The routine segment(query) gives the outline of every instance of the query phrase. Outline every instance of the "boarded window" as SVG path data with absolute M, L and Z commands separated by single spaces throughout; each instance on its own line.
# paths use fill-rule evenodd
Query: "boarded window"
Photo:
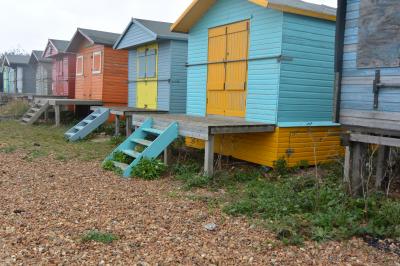
M 146 55 L 145 51 L 141 51 L 143 52 L 138 52 L 138 77 L 141 78 L 146 78 Z
M 392 67 L 398 67 L 400 64 L 400 9 L 399 0 L 361 0 L 358 39 L 357 66 L 361 68 Z
M 79 56 L 77 57 L 76 66 L 76 75 L 83 75 L 83 56 Z
M 96 74 L 101 73 L 102 57 L 102 53 L 100 52 L 94 52 L 93 55 L 92 69 L 92 73 Z
M 147 66 L 146 77 L 151 78 L 157 77 L 156 76 L 156 50 L 154 49 L 148 49 L 146 53 L 147 62 Z

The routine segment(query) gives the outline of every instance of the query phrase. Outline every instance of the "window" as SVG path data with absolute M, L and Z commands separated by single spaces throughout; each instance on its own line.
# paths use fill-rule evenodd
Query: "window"
M 97 74 L 101 73 L 102 54 L 99 50 L 98 52 L 94 52 L 92 58 L 93 56 L 92 68 L 92 72 L 93 74 Z
M 76 75 L 83 75 L 83 56 L 79 56 L 77 57 L 76 66 Z
M 138 78 L 142 79 L 149 78 L 155 78 L 157 75 L 157 49 L 153 48 L 145 48 L 147 49 L 139 50 L 138 53 Z
M 151 78 L 155 78 L 156 76 L 156 50 L 154 49 L 149 49 L 147 50 L 146 59 L 147 59 L 146 66 L 147 64 L 146 73 L 146 77 Z
M 138 54 L 138 78 L 146 78 L 146 52 L 144 51 L 139 51 Z

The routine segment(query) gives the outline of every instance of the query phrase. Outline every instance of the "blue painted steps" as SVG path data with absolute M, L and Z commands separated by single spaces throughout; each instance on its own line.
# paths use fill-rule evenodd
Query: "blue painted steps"
M 176 122 L 171 123 L 166 129 L 162 130 L 153 128 L 153 119 L 148 117 L 138 129 L 121 144 L 106 158 L 104 162 L 109 161 L 113 161 L 115 167 L 120 168 L 123 172 L 123 177 L 130 177 L 133 166 L 134 167 L 144 158 L 150 159 L 157 158 L 178 136 L 178 123 Z M 114 161 L 114 153 L 121 152 L 133 159 L 132 163 L 128 165 L 123 163 Z M 135 149 L 141 146 L 144 150 L 140 152 Z M 153 140 L 149 140 L 150 137 Z
M 96 129 L 107 121 L 110 115 L 110 110 L 107 108 L 97 108 L 96 110 L 80 122 L 65 133 L 64 136 L 67 139 L 72 142 L 75 141 L 85 138 L 87 136 Z

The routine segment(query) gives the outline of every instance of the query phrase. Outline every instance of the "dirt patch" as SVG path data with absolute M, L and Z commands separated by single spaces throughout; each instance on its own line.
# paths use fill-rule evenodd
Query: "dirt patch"
M 0 248 L 0 264 L 108 264 L 157 263 L 169 265 L 183 264 L 187 265 L 222 264 L 232 265 L 245 264 L 263 265 L 280 264 L 290 265 L 335 264 L 364 265 L 396 265 L 399 257 L 393 254 L 381 252 L 368 246 L 361 238 L 339 243 L 333 242 L 321 244 L 307 243 L 302 247 L 292 247 L 284 246 L 268 231 L 251 224 L 244 219 L 225 216 L 216 209 L 210 210 L 205 202 L 170 196 L 170 192 L 176 190 L 176 182 L 167 179 L 156 181 L 125 180 L 111 173 L 102 171 L 98 162 L 87 162 L 73 161 L 63 162 L 49 158 L 40 158 L 29 162 L 24 159 L 25 154 L 17 152 L 12 154 L 0 153 Z M 91 229 L 116 235 L 119 239 L 108 245 L 95 242 L 81 242 L 82 236 Z M 214 222 L 218 227 L 213 231 L 207 231 L 204 226 Z

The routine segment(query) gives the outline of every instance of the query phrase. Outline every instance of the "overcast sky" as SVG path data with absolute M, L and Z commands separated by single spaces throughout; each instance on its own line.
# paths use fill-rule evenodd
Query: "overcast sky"
M 2 12 L 0 19 L 0 52 L 16 48 L 22 49 L 28 52 L 32 50 L 44 50 L 48 38 L 67 40 L 71 38 L 77 27 L 107 31 L 119 33 L 123 31 L 131 17 L 171 22 L 174 22 L 185 9 L 193 0 L 0 0 L 0 5 Z M 308 0 L 306 1 L 327 5 L 336 6 L 336 0 Z

